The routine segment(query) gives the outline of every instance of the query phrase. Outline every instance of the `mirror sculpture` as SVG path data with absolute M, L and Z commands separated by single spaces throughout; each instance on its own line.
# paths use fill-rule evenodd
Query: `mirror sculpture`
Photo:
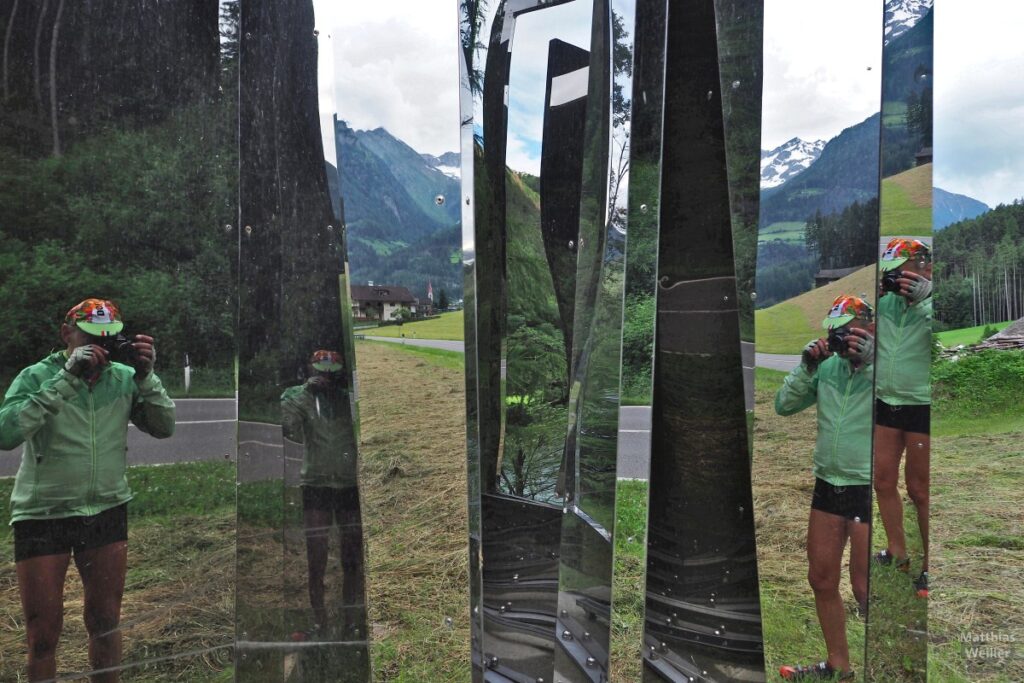
M 330 34 L 317 28 L 313 2 L 275 3 L 258 1 L 241 3 L 240 197 L 242 230 L 240 235 L 238 541 L 235 662 L 239 680 L 368 681 L 370 676 L 364 591 L 364 568 L 358 484 L 357 424 L 353 388 L 354 358 L 350 336 L 340 203 L 332 198 L 335 168 Z
M 464 255 L 473 305 L 467 305 L 467 383 L 470 474 L 479 477 L 479 518 L 471 523 L 471 575 L 476 676 L 492 680 L 607 680 L 610 615 L 611 545 L 614 515 L 615 437 L 617 430 L 628 121 L 628 97 L 620 97 L 616 107 L 611 92 L 628 93 L 632 11 L 606 2 L 506 2 L 493 7 L 462 2 L 463 117 L 464 165 Z M 618 155 L 618 167 L 609 158 L 610 146 Z M 612 67 L 617 48 L 620 68 Z M 530 120 L 542 121 L 538 132 Z
M 655 349 L 645 627 L 644 680 L 756 680 L 763 676 L 760 609 L 758 594 L 736 279 L 714 2 L 701 2 L 669 7 L 665 79 L 665 107 Z
M 929 502 L 932 327 L 932 158 L 933 16 L 932 1 L 923 2 L 908 21 L 897 2 L 886 2 L 882 75 L 880 246 L 873 480 L 876 504 L 873 522 L 869 617 L 867 626 L 866 667 L 871 679 L 922 681 L 927 677 L 928 513 Z M 916 210 L 907 212 L 907 200 Z
M 786 141 L 766 153 L 762 164 L 757 286 L 759 364 L 786 374 L 766 374 L 758 391 L 757 434 L 753 467 L 763 607 L 769 615 L 764 634 L 767 670 L 791 681 L 842 675 L 853 681 L 863 678 L 864 626 L 867 598 L 871 495 L 871 427 L 875 337 L 879 127 L 878 100 L 881 5 L 838 6 L 820 17 L 822 25 L 842 22 L 849 27 L 849 45 L 814 53 L 822 72 L 806 79 L 789 75 L 807 58 L 803 45 L 782 44 L 779 28 L 808 9 L 803 5 L 768 3 L 765 8 L 765 101 L 783 103 L 764 110 L 763 133 L 767 146 Z M 827 81 L 842 74 L 849 82 L 850 96 L 840 103 L 830 98 Z M 802 116 L 785 109 L 800 101 Z M 812 137 L 822 134 L 833 136 L 826 142 Z M 796 634 L 791 626 L 810 623 Z
M 233 2 L 175 3 L 147 6 L 15 0 L 0 3 L 3 45 L 0 132 L 0 289 L 19 311 L 16 325 L 2 342 L 0 429 L 0 486 L 5 498 L 0 526 L 0 579 L 6 588 L 0 601 L 0 680 L 19 680 L 91 675 L 94 680 L 212 677 L 229 667 L 234 504 L 233 347 L 235 213 L 237 21 Z

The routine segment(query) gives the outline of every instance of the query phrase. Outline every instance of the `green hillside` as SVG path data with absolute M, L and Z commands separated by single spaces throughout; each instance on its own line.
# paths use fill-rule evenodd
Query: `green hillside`
M 883 179 L 882 185 L 881 232 L 883 236 L 907 235 L 912 236 L 928 236 L 932 234 L 932 164 L 926 164 Z
M 798 354 L 807 342 L 824 334 L 821 324 L 835 298 L 841 294 L 865 296 L 873 303 L 875 298 L 875 265 L 865 267 L 842 279 L 767 308 L 755 312 L 756 340 L 757 351 L 763 353 Z

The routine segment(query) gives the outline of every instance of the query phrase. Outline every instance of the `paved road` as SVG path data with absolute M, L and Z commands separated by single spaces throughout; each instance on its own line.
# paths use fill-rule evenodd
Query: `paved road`
M 461 341 L 437 340 L 427 339 L 403 338 L 368 336 L 363 336 L 364 339 L 372 341 L 396 343 L 414 346 L 430 348 L 434 348 L 462 353 L 464 352 L 464 343 Z
M 128 436 L 128 460 L 130 465 L 163 463 L 185 461 L 231 459 L 236 452 L 235 399 L 176 399 L 176 426 L 174 436 L 168 439 L 155 439 L 130 425 Z M 11 451 L 0 451 L 0 477 L 13 476 L 19 467 L 22 448 Z
M 800 361 L 800 355 L 769 354 L 763 353 L 756 353 L 756 363 L 758 367 L 788 372 L 797 366 Z

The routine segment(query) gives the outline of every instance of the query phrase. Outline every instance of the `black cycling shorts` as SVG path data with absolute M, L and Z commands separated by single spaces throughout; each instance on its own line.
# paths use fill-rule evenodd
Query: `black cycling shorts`
M 840 516 L 850 520 L 869 524 L 871 520 L 871 485 L 835 486 L 817 477 L 812 500 L 812 509 Z
M 127 540 L 127 503 L 91 516 L 76 516 L 56 519 L 24 520 L 13 523 L 15 543 L 15 561 L 19 562 L 35 557 L 50 555 L 76 554 L 117 542 Z
M 930 405 L 890 405 L 879 399 L 876 402 L 876 424 L 904 431 L 930 435 Z
M 359 512 L 359 497 L 358 488 L 354 486 L 342 488 L 338 488 L 302 485 L 303 509 L 310 510 L 332 511 L 337 517 L 342 518 Z

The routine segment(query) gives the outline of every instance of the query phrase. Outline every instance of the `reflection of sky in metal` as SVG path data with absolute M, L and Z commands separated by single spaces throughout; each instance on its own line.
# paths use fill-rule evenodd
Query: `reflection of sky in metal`
M 846 0 L 767 0 L 765 4 L 764 63 L 762 149 L 771 149 L 794 137 L 810 140 L 821 139 L 828 140 L 880 110 L 880 70 L 883 27 L 882 2 L 850 2 Z
M 520 15 L 517 19 L 512 47 L 511 70 L 509 86 L 509 105 L 507 163 L 511 169 L 539 175 L 546 83 L 548 44 L 555 37 L 589 51 L 591 35 L 592 2 L 577 1 Z

